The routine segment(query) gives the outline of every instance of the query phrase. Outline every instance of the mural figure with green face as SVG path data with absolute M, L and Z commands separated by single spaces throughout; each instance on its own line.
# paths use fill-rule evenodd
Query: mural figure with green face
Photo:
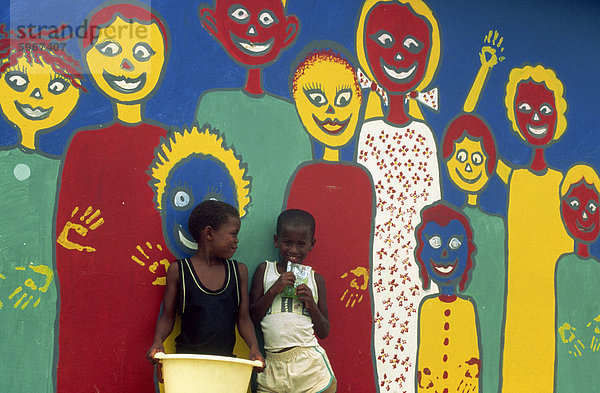
M 38 142 L 40 134 L 50 132 L 62 126 L 69 118 L 76 108 L 83 86 L 78 62 L 61 48 L 64 43 L 47 37 L 58 36 L 64 28 L 49 30 L 22 29 L 16 32 L 8 32 L 4 25 L 0 25 L 0 105 L 3 117 L 11 127 L 6 129 L 16 143 L 11 146 L 3 146 L 0 151 L 0 181 L 3 198 L 0 208 L 0 307 L 0 335 L 3 339 L 0 361 L 2 368 L 0 391 L 21 391 L 54 392 L 53 371 L 57 290 L 53 256 L 52 225 L 54 218 L 56 187 L 61 157 L 52 156 L 40 150 Z
M 217 89 L 204 92 L 200 98 L 196 109 L 195 118 L 198 124 L 208 124 L 222 132 L 227 144 L 235 146 L 237 154 L 241 155 L 248 168 L 247 174 L 252 178 L 251 200 L 242 224 L 244 229 L 240 234 L 240 248 L 235 257 L 248 264 L 251 274 L 258 263 L 266 259 L 273 260 L 278 255 L 272 243 L 273 225 L 284 203 L 283 199 L 287 182 L 298 165 L 312 158 L 311 142 L 298 119 L 292 102 L 263 90 L 263 70 L 277 60 L 283 52 L 292 46 L 301 28 L 297 18 L 286 13 L 284 0 L 215 0 L 214 5 L 203 4 L 199 6 L 199 16 L 202 26 L 223 48 L 234 62 L 247 70 L 245 87 L 234 89 Z
M 69 143 L 63 166 L 56 225 L 57 240 L 56 261 L 60 281 L 59 348 L 57 372 L 57 392 L 90 391 L 113 391 L 117 385 L 123 392 L 154 392 L 153 371 L 142 355 L 154 336 L 155 316 L 146 310 L 160 308 L 167 265 L 174 258 L 164 244 L 160 216 L 153 203 L 154 194 L 146 170 L 154 160 L 154 150 L 168 133 L 161 124 L 145 118 L 144 107 L 160 85 L 163 78 L 170 49 L 170 42 L 165 22 L 153 9 L 140 3 L 116 3 L 112 0 L 92 11 L 86 19 L 87 30 L 79 42 L 87 70 L 97 90 L 113 104 L 114 119 L 109 124 L 91 126 L 74 134 Z M 108 345 L 112 350 L 102 351 Z
M 374 193 L 370 176 L 363 166 L 354 162 L 340 161 L 340 150 L 352 141 L 362 119 L 363 97 L 351 58 L 346 50 L 336 43 L 328 41 L 318 41 L 310 44 L 300 52 L 293 70 L 290 86 L 298 114 L 307 133 L 324 147 L 324 158 L 305 162 L 297 170 L 289 181 L 286 209 L 296 208 L 308 211 L 316 218 L 315 236 L 318 240 L 305 261 L 324 277 L 329 295 L 328 307 L 331 317 L 330 322 L 333 333 L 323 343 L 336 374 L 340 391 L 355 390 L 367 392 L 376 392 L 372 346 L 372 318 L 370 285 L 372 222 Z M 359 374 L 346 365 L 351 362 L 363 371 Z
M 556 333 L 555 392 L 559 393 L 577 391 L 595 391 L 600 384 L 600 310 L 598 303 L 600 297 L 600 260 L 590 254 L 589 248 L 598 238 L 600 231 L 600 179 L 595 169 L 586 164 L 578 164 L 571 167 L 566 174 L 560 188 L 560 206 L 561 216 L 568 233 L 575 241 L 574 251 L 562 255 L 557 262 L 555 275 L 556 295 Z
M 442 156 L 451 182 L 466 195 L 466 202 L 460 210 L 469 219 L 473 234 L 473 242 L 477 249 L 477 255 L 473 256 L 474 264 L 471 282 L 463 292 L 474 299 L 480 326 L 481 392 L 497 392 L 499 387 L 505 295 L 506 257 L 506 231 L 504 218 L 484 211 L 479 203 L 479 198 L 487 186 L 490 178 L 494 173 L 497 161 L 496 144 L 492 133 L 488 125 L 478 114 L 461 114 L 451 121 L 444 134 L 442 146 Z

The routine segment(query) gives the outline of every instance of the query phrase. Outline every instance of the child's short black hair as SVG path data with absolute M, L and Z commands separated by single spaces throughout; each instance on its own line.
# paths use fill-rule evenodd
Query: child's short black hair
M 235 207 L 225 202 L 214 200 L 205 200 L 196 206 L 193 210 L 188 221 L 188 229 L 194 240 L 198 241 L 200 234 L 207 226 L 211 226 L 213 229 L 217 229 L 231 217 L 240 217 L 239 212 Z
M 299 209 L 289 209 L 282 212 L 279 216 L 277 220 L 277 225 L 276 232 L 278 236 L 280 236 L 281 230 L 284 225 L 288 225 L 297 227 L 300 226 L 305 226 L 310 227 L 311 237 L 314 237 L 316 224 L 313 216 L 309 212 Z

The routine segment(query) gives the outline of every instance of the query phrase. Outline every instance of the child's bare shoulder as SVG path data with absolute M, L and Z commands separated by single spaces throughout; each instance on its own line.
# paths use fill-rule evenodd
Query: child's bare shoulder
M 325 285 L 325 280 L 323 276 L 315 271 L 314 272 L 315 281 L 318 287 L 324 287 Z
M 263 276 L 265 272 L 267 264 L 267 262 L 262 262 L 260 263 L 259 263 L 254 273 L 255 277 L 257 275 Z

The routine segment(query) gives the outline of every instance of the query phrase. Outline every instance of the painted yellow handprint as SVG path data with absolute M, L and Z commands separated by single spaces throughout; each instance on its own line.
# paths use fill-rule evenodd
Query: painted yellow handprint
M 591 321 L 586 325 L 586 328 L 591 329 L 593 328 L 593 333 L 591 333 L 591 335 L 590 348 L 592 352 L 596 352 L 600 350 L 600 313 L 598 316 Z
M 500 55 L 504 52 L 503 40 L 498 31 L 491 30 L 483 37 L 484 44 L 479 53 L 479 56 L 481 64 L 472 86 L 463 105 L 463 111 L 467 113 L 473 112 L 477 106 L 480 96 L 487 79 L 489 71 L 497 64 L 505 60 L 505 57 Z
M 80 251 L 93 252 L 97 250 L 94 247 L 81 245 L 70 240 L 69 239 L 69 233 L 73 230 L 82 237 L 86 236 L 88 232 L 96 229 L 104 223 L 104 219 L 101 217 L 101 211 L 98 209 L 94 210 L 90 205 L 83 214 L 79 218 L 80 223 L 76 223 L 75 215 L 79 212 L 79 207 L 75 207 L 71 214 L 72 221 L 67 221 L 57 239 L 57 243 L 68 249 L 72 249 Z
M 42 265 L 28 265 L 29 269 L 35 273 L 44 277 L 44 281 L 41 285 L 32 278 L 27 278 L 22 285 L 18 286 L 8 298 L 15 301 L 14 308 L 18 308 L 25 309 L 38 294 L 34 291 L 45 293 L 48 289 L 53 280 L 54 272 L 48 266 Z M 41 294 L 34 302 L 32 306 L 37 307 L 41 301 Z M 22 271 L 26 271 L 27 267 L 16 267 L 15 270 Z
M 156 244 L 156 246 L 152 246 L 151 242 L 147 242 L 142 246 L 137 244 L 136 248 L 138 255 L 131 255 L 131 260 L 143 267 L 147 267 L 149 271 L 157 276 L 152 283 L 154 285 L 159 285 L 166 286 L 166 273 L 170 265 L 169 261 L 164 258 L 151 260 L 149 254 L 156 251 L 162 253 L 163 248 L 160 244 Z M 165 269 L 159 269 L 162 265 Z
M 365 267 L 359 266 L 354 269 L 350 271 L 352 279 L 349 284 L 349 288 L 345 290 L 339 301 L 346 302 L 345 307 L 354 307 L 356 303 L 359 303 L 363 300 L 364 292 L 368 287 L 369 277 L 369 272 Z M 349 273 L 345 273 L 340 277 L 343 279 L 349 277 Z
M 487 66 L 491 68 L 500 62 L 504 61 L 505 57 L 500 55 L 503 53 L 504 49 L 502 46 L 503 40 L 498 31 L 490 30 L 484 38 L 484 45 L 481 50 L 479 55 L 482 66 Z
M 577 329 L 573 326 L 566 322 L 558 328 L 558 330 L 562 343 L 572 345 L 574 349 L 567 351 L 574 356 L 577 357 L 581 356 L 585 349 L 584 345 L 578 337 L 577 339 L 576 333 Z

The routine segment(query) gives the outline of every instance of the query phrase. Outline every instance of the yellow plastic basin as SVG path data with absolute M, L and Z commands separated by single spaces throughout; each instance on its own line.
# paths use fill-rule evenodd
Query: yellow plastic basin
M 262 362 L 235 358 L 209 355 L 171 354 L 158 353 L 154 356 L 162 363 L 162 371 L 165 393 L 247 393 L 253 367 L 262 367 Z

